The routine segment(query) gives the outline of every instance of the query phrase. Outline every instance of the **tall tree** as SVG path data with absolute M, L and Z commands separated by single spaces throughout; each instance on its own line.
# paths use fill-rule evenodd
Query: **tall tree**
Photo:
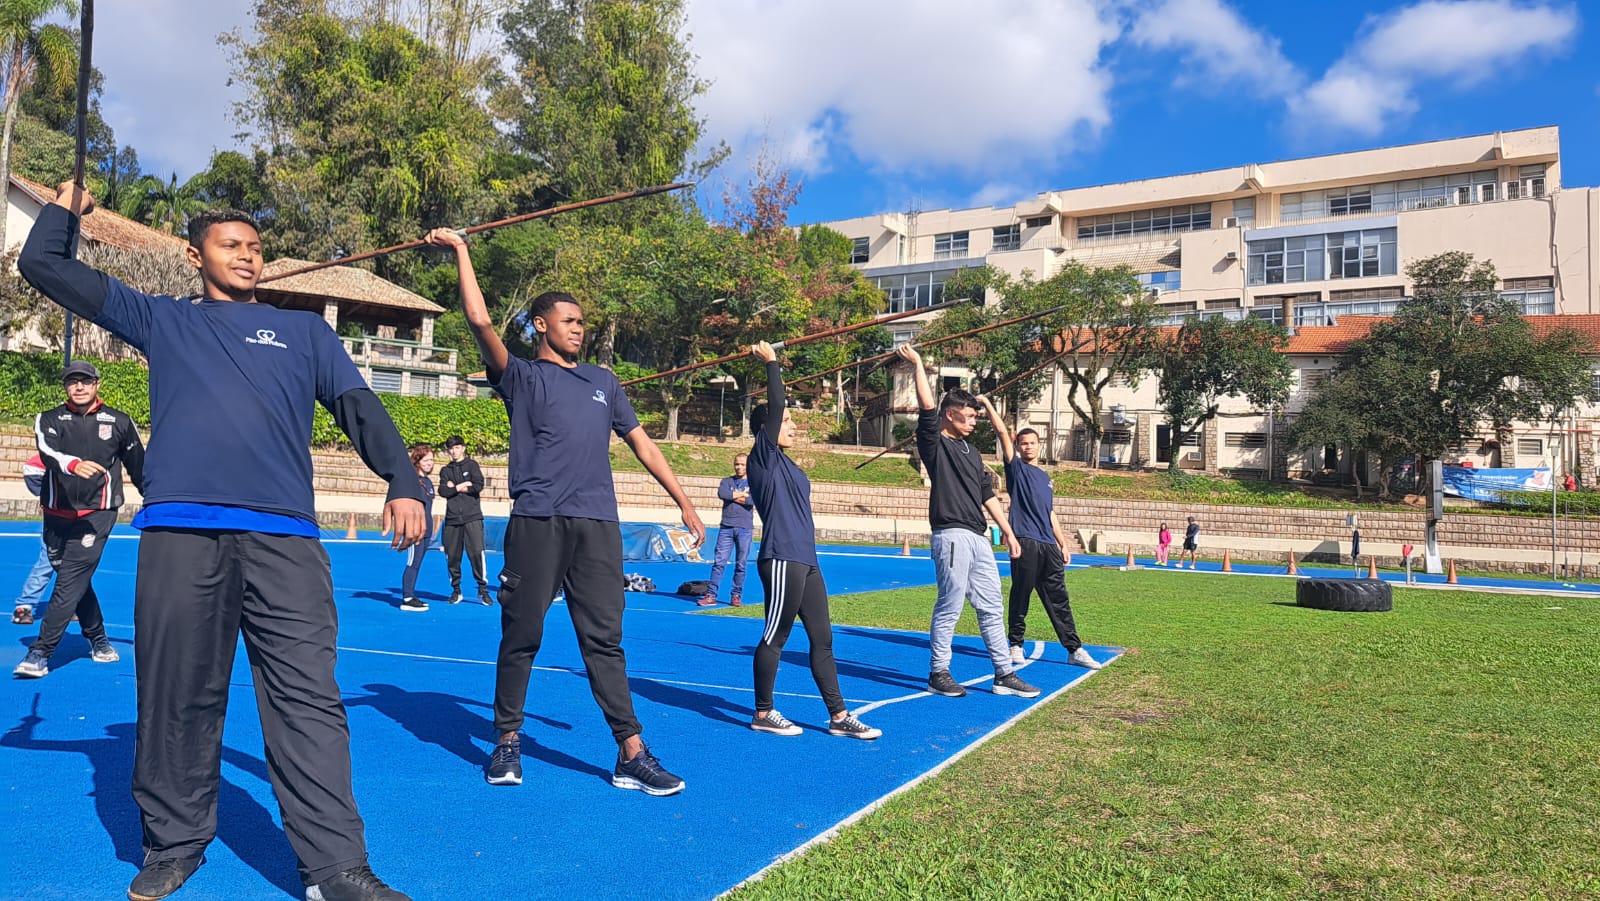
M 9 190 L 13 133 L 24 94 L 37 78 L 57 86 L 75 79 L 78 62 L 77 42 L 71 30 L 45 21 L 59 12 L 75 17 L 79 8 L 74 0 L 0 0 L 0 100 L 4 105 L 4 117 L 0 132 L 0 188 Z M 0 253 L 7 247 L 5 216 L 0 216 Z
M 1222 400 L 1228 397 L 1242 397 L 1261 410 L 1284 403 L 1291 388 L 1292 368 L 1284 353 L 1289 337 L 1282 327 L 1254 317 L 1235 321 L 1215 317 L 1202 319 L 1191 318 L 1174 332 L 1158 335 L 1151 345 L 1149 367 L 1159 379 L 1158 402 L 1171 426 L 1172 448 L 1179 448 L 1219 413 Z M 1168 471 L 1177 472 L 1180 454 L 1172 453 Z

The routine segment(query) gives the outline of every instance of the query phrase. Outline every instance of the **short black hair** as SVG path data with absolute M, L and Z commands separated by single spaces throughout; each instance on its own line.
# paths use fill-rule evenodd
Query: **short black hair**
M 549 291 L 536 296 L 530 305 L 528 313 L 530 323 L 533 318 L 548 318 L 555 306 L 560 303 L 570 303 L 581 308 L 581 304 L 569 293 L 558 291 Z
M 451 435 L 446 440 L 444 445 L 447 449 L 456 446 L 465 446 L 465 443 L 463 439 L 460 435 Z
M 965 389 L 956 388 L 946 392 L 941 401 L 938 412 L 942 415 L 951 408 L 966 407 L 978 409 L 979 404 L 975 396 Z
M 254 217 L 247 213 L 236 209 L 217 209 L 203 211 L 190 218 L 187 225 L 188 242 L 197 248 L 201 246 L 210 228 L 215 225 L 231 222 L 239 222 L 247 224 L 259 234 L 260 228 Z
M 1030 427 L 1026 427 L 1016 432 L 1015 440 L 1019 441 L 1022 436 L 1031 434 L 1037 438 L 1039 437 L 1039 433 L 1034 429 Z
M 752 409 L 749 420 L 750 429 L 754 433 L 759 433 L 763 428 L 768 415 L 769 405 L 764 402 L 755 405 Z

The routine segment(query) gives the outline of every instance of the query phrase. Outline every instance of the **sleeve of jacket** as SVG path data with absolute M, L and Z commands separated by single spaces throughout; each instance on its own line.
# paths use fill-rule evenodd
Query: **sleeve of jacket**
M 379 399 L 369 388 L 347 390 L 327 407 L 341 429 L 350 439 L 358 454 L 369 468 L 389 484 L 385 503 L 404 497 L 425 503 L 407 448 L 391 418 Z
M 471 486 L 464 492 L 475 499 L 481 495 L 484 487 L 484 478 L 481 467 L 476 461 L 471 461 L 464 468 Z
M 437 490 L 438 496 L 448 499 L 459 493 L 450 483 L 458 480 L 457 465 L 453 462 L 448 464 L 440 471 Z
M 40 455 L 36 454 L 23 465 L 24 484 L 32 495 L 36 497 L 41 496 L 46 471 Z
M 137 428 L 129 416 L 124 415 L 124 430 L 125 436 L 119 454 L 128 477 L 142 496 L 144 490 L 143 469 L 145 449 Z
M 732 479 L 725 477 L 719 482 L 718 495 L 719 499 L 726 503 L 733 501 Z
M 36 416 L 35 427 L 36 443 L 40 458 L 46 470 L 64 474 L 71 474 L 79 462 L 80 458 L 57 448 L 46 435 L 45 413 L 41 413 Z

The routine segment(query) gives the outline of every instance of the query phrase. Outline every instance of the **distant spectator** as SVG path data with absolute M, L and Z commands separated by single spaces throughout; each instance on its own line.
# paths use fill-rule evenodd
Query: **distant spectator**
M 433 519 L 431 513 L 435 492 L 434 485 L 430 477 L 434 467 L 433 450 L 429 444 L 417 444 L 410 449 L 410 459 L 415 470 L 425 509 L 428 513 L 424 538 L 406 550 L 407 562 L 402 578 L 402 602 L 399 608 L 404 611 L 426 611 L 429 605 L 415 596 L 415 584 L 432 538 Z
M 463 601 L 461 589 L 461 559 L 464 550 L 469 561 L 477 586 L 479 602 L 485 605 L 494 604 L 487 585 L 483 516 L 480 500 L 484 479 L 480 465 L 467 455 L 464 440 L 457 434 L 446 439 L 446 449 L 451 459 L 440 471 L 438 493 L 448 500 L 442 532 L 442 543 L 451 584 L 450 604 Z
M 718 599 L 721 579 L 730 557 L 735 565 L 729 602 L 731 606 L 742 606 L 742 592 L 753 534 L 753 502 L 747 477 L 747 454 L 737 454 L 734 459 L 734 474 L 721 480 L 717 494 L 723 505 L 713 564 L 706 594 L 698 600 L 698 606 L 714 606 Z
M 1156 560 L 1158 565 L 1166 566 L 1170 564 L 1169 554 L 1172 541 L 1172 533 L 1164 521 L 1159 528 Z
M 1193 515 L 1187 517 L 1187 524 L 1179 561 L 1178 567 L 1182 569 L 1185 556 L 1190 560 L 1190 570 L 1197 569 L 1197 557 L 1198 537 L 1200 533 L 1200 527 Z
M 1351 549 L 1350 553 L 1353 566 L 1358 567 L 1359 563 L 1361 537 L 1358 529 L 1353 529 L 1351 536 Z
M 1565 474 L 1563 483 L 1565 491 L 1577 491 L 1577 483 L 1574 475 L 1570 472 Z

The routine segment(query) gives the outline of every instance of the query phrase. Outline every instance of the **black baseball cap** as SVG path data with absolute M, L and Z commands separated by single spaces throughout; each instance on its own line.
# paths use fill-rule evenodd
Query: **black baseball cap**
M 447 448 L 458 446 L 465 446 L 465 443 L 463 439 L 460 435 L 452 435 L 446 439 L 444 446 Z
M 75 360 L 67 363 L 62 373 L 62 379 L 63 383 L 76 377 L 82 377 L 94 381 L 100 381 L 100 375 L 95 365 L 83 360 Z

